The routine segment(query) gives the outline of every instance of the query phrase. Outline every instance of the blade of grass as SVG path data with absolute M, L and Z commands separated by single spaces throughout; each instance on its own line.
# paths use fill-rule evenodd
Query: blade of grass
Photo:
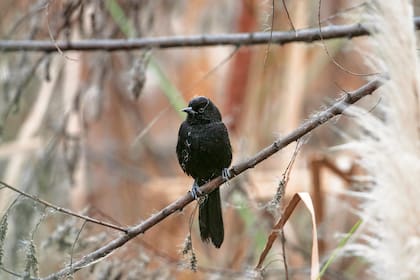
M 108 0 L 105 2 L 106 8 L 117 25 L 124 34 L 126 37 L 130 38 L 134 37 L 135 33 L 135 30 L 133 24 L 129 21 L 120 5 L 114 0 Z
M 361 225 L 362 221 L 360 218 L 353 226 L 349 232 L 347 233 L 345 237 L 341 239 L 337 247 L 330 256 L 327 261 L 323 266 L 317 278 L 317 280 L 320 280 L 321 278 L 325 273 L 329 266 L 330 266 L 337 256 L 339 251 L 344 247 L 350 238 L 359 227 Z
M 159 85 L 165 95 L 168 99 L 169 102 L 172 106 L 178 113 L 183 119 L 185 117 L 185 113 L 181 112 L 180 110 L 185 107 L 186 107 L 186 103 L 182 95 L 174 85 L 167 77 L 153 58 L 151 58 L 150 63 L 149 61 L 150 66 L 153 71 L 157 76 L 159 79 Z

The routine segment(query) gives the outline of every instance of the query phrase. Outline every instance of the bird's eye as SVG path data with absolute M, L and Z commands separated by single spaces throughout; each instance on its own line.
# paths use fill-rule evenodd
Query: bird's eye
M 203 113 L 205 109 L 204 108 L 200 108 L 198 111 L 199 113 Z

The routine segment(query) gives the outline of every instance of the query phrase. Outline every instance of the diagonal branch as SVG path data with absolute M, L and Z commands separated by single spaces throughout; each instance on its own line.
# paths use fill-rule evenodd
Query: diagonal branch
M 0 51 L 6 52 L 21 51 L 55 52 L 58 48 L 61 51 L 122 51 L 142 49 L 151 49 L 153 48 L 160 49 L 184 47 L 225 46 L 244 46 L 266 44 L 285 44 L 293 42 L 304 42 L 309 43 L 321 39 L 319 28 L 310 28 L 293 31 L 281 32 L 262 32 L 244 33 L 205 35 L 179 36 L 155 37 L 128 39 L 95 39 L 75 41 L 61 41 L 9 40 L 0 40 Z M 369 35 L 369 24 L 360 24 L 338 25 L 330 25 L 322 28 L 322 40 L 342 38 L 348 38 Z M 413 22 L 416 29 L 420 29 L 420 17 L 414 17 Z
M 230 179 L 240 174 L 246 170 L 254 167 L 289 144 L 297 140 L 314 129 L 336 116 L 341 114 L 349 105 L 372 93 L 384 83 L 381 77 L 369 82 L 355 91 L 348 93 L 337 101 L 331 106 L 325 110 L 320 112 L 310 119 L 306 121 L 298 128 L 283 138 L 277 140 L 272 144 L 262 150 L 253 157 L 243 162 L 233 166 L 230 170 Z M 111 241 L 102 247 L 86 255 L 71 265 L 42 279 L 46 280 L 50 280 L 64 277 L 70 275 L 84 267 L 88 266 L 111 254 L 115 250 L 137 236 L 145 232 L 175 212 L 180 210 L 193 201 L 192 196 L 188 193 L 142 222 L 132 227 L 128 228 L 127 232 Z M 208 193 L 212 191 L 223 183 L 223 178 L 219 176 L 201 187 L 203 194 Z

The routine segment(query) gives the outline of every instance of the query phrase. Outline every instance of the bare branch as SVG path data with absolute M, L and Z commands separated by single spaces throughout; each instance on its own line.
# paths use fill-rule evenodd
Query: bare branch
M 310 43 L 321 39 L 319 28 L 311 28 L 293 31 L 283 32 L 264 32 L 242 33 L 227 34 L 205 35 L 178 36 L 138 38 L 134 39 L 98 39 L 74 41 L 59 41 L 11 40 L 0 40 L 0 51 L 6 52 L 21 51 L 56 52 L 58 47 L 62 52 L 67 51 L 123 51 L 141 49 L 150 49 L 154 48 L 161 49 L 182 47 L 227 46 L 244 46 L 266 44 L 285 44 L 293 42 L 303 42 Z M 341 38 L 348 38 L 369 35 L 369 31 L 368 24 L 360 24 L 338 25 L 333 25 L 322 27 L 322 40 Z M 420 29 L 420 17 L 414 17 L 414 24 L 416 29 Z
M 383 84 L 383 78 L 378 78 L 369 82 L 360 88 L 347 94 L 341 98 L 331 106 L 305 122 L 295 130 L 281 139 L 276 140 L 274 143 L 262 150 L 253 157 L 243 162 L 233 166 L 230 170 L 230 179 L 238 175 L 248 169 L 252 168 L 292 142 L 296 141 L 309 132 L 336 116 L 341 114 L 349 105 L 372 93 Z M 127 232 L 111 241 L 102 247 L 86 255 L 79 260 L 73 263 L 72 267 L 67 267 L 42 279 L 49 280 L 61 278 L 70 275 L 84 267 L 88 266 L 111 254 L 115 250 L 137 236 L 145 232 L 175 212 L 180 210 L 193 201 L 192 194 L 188 193 L 183 196 L 142 222 L 132 227 L 128 228 Z M 224 182 L 221 175 L 201 187 L 202 195 L 209 193 L 219 186 Z
M 119 226 L 98 220 L 87 216 L 78 214 L 72 211 L 65 208 L 54 205 L 33 195 L 29 194 L 9 185 L 1 181 L 0 180 L 0 185 L 22 195 L 45 206 L 53 209 L 59 212 L 61 212 L 81 219 L 90 222 L 103 226 L 107 227 L 124 232 L 127 232 L 127 229 L 124 228 Z
M 25 51 L 56 52 L 58 47 L 62 51 L 122 51 L 140 49 L 149 49 L 156 48 L 160 49 L 184 47 L 193 47 L 216 46 L 244 46 L 265 44 L 269 43 L 278 44 L 285 44 L 293 42 L 304 42 L 308 43 L 320 40 L 334 39 L 341 38 L 349 38 L 369 35 L 369 29 L 367 24 L 351 24 L 347 25 L 331 25 L 326 27 L 322 27 L 322 37 L 319 28 L 313 28 L 284 32 L 264 32 L 242 33 L 227 34 L 205 35 L 179 36 L 158 37 L 154 38 L 120 39 L 98 39 L 74 41 L 57 41 L 53 42 L 49 41 L 21 40 L 0 40 L 0 51 L 8 52 L 15 51 Z M 420 17 L 414 17 L 414 24 L 416 29 L 420 29 Z

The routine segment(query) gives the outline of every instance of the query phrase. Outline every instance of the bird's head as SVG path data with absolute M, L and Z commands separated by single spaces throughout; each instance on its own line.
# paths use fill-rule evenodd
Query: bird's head
M 187 122 L 191 124 L 202 124 L 214 122 L 221 122 L 221 115 L 217 107 L 213 104 L 211 100 L 202 96 L 193 98 L 189 103 L 187 107 L 181 110 L 187 113 Z

